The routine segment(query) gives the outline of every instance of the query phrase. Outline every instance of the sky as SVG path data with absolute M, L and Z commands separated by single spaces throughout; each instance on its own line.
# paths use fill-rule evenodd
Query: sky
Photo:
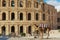
M 58 10 L 56 11 L 60 11 L 60 0 L 44 0 L 44 2 L 46 2 L 48 4 L 55 6 L 55 8 Z

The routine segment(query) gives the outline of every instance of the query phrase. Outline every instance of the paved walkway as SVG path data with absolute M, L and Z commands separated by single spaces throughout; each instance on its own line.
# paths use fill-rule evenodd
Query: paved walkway
M 14 37 L 16 38 L 10 38 L 6 40 L 42 40 L 38 38 L 35 39 L 33 38 L 18 38 Z M 60 39 L 54 38 L 50 39 L 42 39 L 43 40 L 60 40 Z
M 34 38 L 33 36 L 31 37 L 6 37 L 2 36 L 4 37 L 0 37 L 0 40 L 41 40 L 40 38 Z M 60 32 L 57 31 L 59 30 L 52 30 L 50 33 L 49 39 L 45 39 L 47 38 L 47 35 L 44 36 L 44 39 L 41 39 L 44 40 L 60 40 Z
M 1 37 L 0 40 L 41 40 L 40 38 L 33 38 L 21 37 L 8 37 L 10 38 L 6 37 Z M 47 39 L 46 38 L 42 39 L 43 40 L 60 40 L 60 38 L 51 38 Z

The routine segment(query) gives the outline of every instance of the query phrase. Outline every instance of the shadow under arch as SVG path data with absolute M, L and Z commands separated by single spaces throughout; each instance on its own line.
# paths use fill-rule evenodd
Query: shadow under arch
M 2 35 L 6 35 L 6 27 L 4 26 L 2 26 L 1 30 L 2 28 Z
M 29 27 L 28 25 L 28 33 L 31 34 L 31 30 L 32 30 L 30 25 Z

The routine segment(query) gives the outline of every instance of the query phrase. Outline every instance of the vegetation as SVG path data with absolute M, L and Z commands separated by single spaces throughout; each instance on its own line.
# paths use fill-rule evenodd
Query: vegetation
M 21 36 L 26 36 L 26 34 L 25 33 L 21 33 Z
M 60 32 L 60 28 L 58 31 Z
M 1 37 L 3 35 L 1 34 L 0 34 Z

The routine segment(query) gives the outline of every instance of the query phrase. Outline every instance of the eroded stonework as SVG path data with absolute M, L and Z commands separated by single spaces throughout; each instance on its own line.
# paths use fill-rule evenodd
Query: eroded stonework
M 36 0 L 0 0 L 0 34 L 3 34 L 8 35 L 12 33 L 16 33 L 14 34 L 19 35 L 21 33 L 26 33 L 31 34 L 35 32 L 37 30 L 38 30 L 36 26 L 35 25 L 39 26 L 41 24 L 47 24 L 49 28 L 50 27 L 52 27 L 50 28 L 55 29 L 57 25 L 57 24 L 56 20 L 57 22 L 56 17 L 57 16 L 56 13 L 57 12 L 54 6 L 50 5 L 47 4 L 42 2 L 43 1 L 39 2 Z

